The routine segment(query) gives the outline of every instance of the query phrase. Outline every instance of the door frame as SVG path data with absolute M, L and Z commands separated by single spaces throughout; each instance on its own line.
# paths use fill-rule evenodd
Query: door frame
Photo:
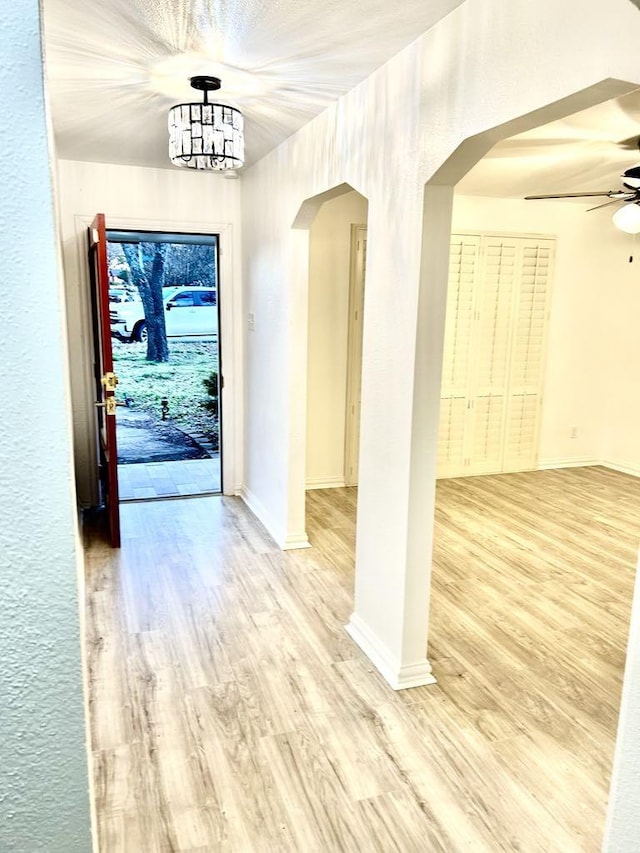
M 349 302 L 348 315 L 347 372 L 345 408 L 345 441 L 344 464 L 344 482 L 346 486 L 355 486 L 358 482 L 359 441 L 360 433 L 360 405 L 362 370 L 362 343 L 366 265 L 364 247 L 367 237 L 367 224 L 351 224 L 351 231 Z M 356 405 L 358 405 L 357 417 L 355 417 Z M 356 317 L 359 310 L 360 316 Z
M 109 543 L 114 549 L 121 546 L 116 413 L 116 394 L 115 385 L 117 381 L 114 371 L 108 295 L 109 282 L 107 246 L 107 237 L 104 214 L 98 212 L 87 232 L 87 265 L 89 273 L 92 311 L 93 346 L 93 364 L 95 388 L 95 403 L 97 450 L 97 462 L 100 467 L 98 479 L 102 487 L 101 499 L 104 504 Z
M 235 495 L 238 491 L 241 473 L 240 454 L 242 445 L 239 434 L 242 411 L 242 391 L 240 385 L 242 375 L 241 330 L 238 326 L 240 298 L 234 278 L 233 260 L 234 250 L 233 226 L 229 223 L 193 221 L 140 219 L 111 214 L 107 210 L 105 214 L 107 230 L 142 231 L 171 233 L 218 235 L 220 326 L 219 335 L 221 364 L 224 364 L 224 385 L 221 389 L 220 403 L 223 440 L 221 451 L 222 491 L 223 495 Z M 86 230 L 91 224 L 94 215 L 77 214 L 73 217 L 76 236 L 76 273 L 79 286 L 84 335 L 83 386 L 85 433 L 87 440 L 86 454 L 91 482 L 95 483 L 97 478 L 96 437 L 89 419 L 93 417 L 93 379 L 91 367 L 91 312 L 88 269 L 85 260 Z

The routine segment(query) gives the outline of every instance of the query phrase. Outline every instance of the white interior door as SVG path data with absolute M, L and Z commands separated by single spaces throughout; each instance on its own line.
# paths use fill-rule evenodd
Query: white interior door
M 351 236 L 351 264 L 348 333 L 348 357 L 345 430 L 345 470 L 344 479 L 347 486 L 358 485 L 358 470 L 360 423 L 363 325 L 367 240 L 367 228 L 363 225 L 353 225 Z

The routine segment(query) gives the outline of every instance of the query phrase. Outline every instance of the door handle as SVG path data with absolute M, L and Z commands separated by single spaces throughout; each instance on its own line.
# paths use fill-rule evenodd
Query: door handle
M 116 412 L 116 407 L 119 405 L 124 407 L 127 403 L 116 401 L 115 397 L 111 396 L 104 401 L 100 402 L 95 402 L 95 406 L 99 408 L 104 408 L 106 411 L 106 415 L 111 416 L 115 416 Z

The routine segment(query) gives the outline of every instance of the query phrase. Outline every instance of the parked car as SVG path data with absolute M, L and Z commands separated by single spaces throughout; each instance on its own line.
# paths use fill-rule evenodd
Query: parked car
M 211 337 L 217 335 L 218 328 L 217 295 L 215 288 L 182 286 L 170 289 L 164 296 L 165 318 L 167 337 Z M 147 329 L 142 300 L 137 299 L 132 302 L 125 302 L 111 305 L 110 311 L 111 335 L 125 342 L 147 341 Z
M 109 302 L 118 303 L 135 301 L 138 297 L 126 289 L 118 287 L 109 287 Z

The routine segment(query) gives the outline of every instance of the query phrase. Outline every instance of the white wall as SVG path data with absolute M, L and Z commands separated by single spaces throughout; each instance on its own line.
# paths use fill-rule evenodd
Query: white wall
M 367 201 L 355 191 L 325 202 L 320 209 L 310 229 L 309 242 L 309 300 L 307 404 L 307 456 L 306 479 L 308 487 L 327 487 L 344 485 L 345 413 L 348 355 L 347 349 L 351 252 L 351 225 L 367 224 Z
M 543 0 L 534 5 L 524 1 L 470 0 L 243 174 L 243 277 L 246 308 L 256 315 L 256 332 L 247 335 L 245 393 L 248 410 L 245 422 L 245 485 L 266 524 L 280 540 L 303 534 L 306 442 L 307 279 L 300 259 L 301 239 L 291 228 L 302 202 L 346 181 L 369 199 L 367 297 L 365 308 L 355 607 L 360 627 L 359 641 L 385 672 L 426 673 L 426 614 L 428 607 L 437 421 L 442 317 L 445 295 L 440 268 L 421 267 L 421 247 L 430 240 L 423 228 L 424 185 L 465 139 L 562 101 L 554 118 L 578 108 L 570 96 L 590 89 L 593 101 L 632 89 L 634 83 L 609 84 L 607 93 L 590 88 L 610 78 L 633 81 L 639 72 L 633 54 L 616 48 L 620 33 L 640 35 L 640 16 L 629 0 L 596 0 L 586 5 L 578 0 Z M 429 426 L 420 442 L 412 442 L 426 412 Z M 425 305 L 428 330 L 417 324 L 419 304 Z M 419 478 L 410 476 L 418 455 L 422 455 Z M 416 388 L 421 398 L 420 417 L 414 418 Z M 584 62 L 584 45 L 589 44 L 589 62 Z M 416 363 L 416 350 L 428 356 Z M 421 347 L 422 334 L 432 342 Z
M 0 370 L 2 378 L 0 497 L 2 516 L 0 534 L 0 849 L 4 851 L 48 851 L 52 853 L 86 853 L 91 849 L 89 789 L 83 699 L 78 592 L 79 548 L 72 470 L 68 373 L 65 347 L 62 281 L 52 199 L 52 178 L 43 91 L 38 1 L 3 4 L 2 59 L 0 66 L 0 111 L 5 116 L 18 119 L 28 131 L 21 135 L 19 156 L 0 157 L 0 278 L 4 294 L 0 304 Z
M 60 160 L 58 164 L 66 294 L 69 330 L 74 430 L 74 451 L 79 499 L 84 506 L 95 503 L 95 461 L 93 390 L 91 371 L 92 347 L 90 320 L 90 299 L 85 256 L 87 224 L 97 212 L 106 213 L 107 226 L 212 233 L 222 230 L 220 241 L 220 277 L 223 348 L 231 343 L 234 352 L 223 352 L 226 396 L 235 391 L 232 405 L 223 405 L 223 433 L 225 474 L 234 469 L 234 483 L 225 482 L 225 491 L 235 491 L 236 484 L 241 479 L 238 432 L 241 421 L 241 369 L 240 202 L 240 181 L 224 179 L 221 175 L 174 168 L 156 169 Z M 227 458 L 227 450 L 234 458 Z
M 452 230 L 477 230 L 509 234 L 522 233 L 550 235 L 557 238 L 557 253 L 553 282 L 547 359 L 544 383 L 539 453 L 539 466 L 604 462 L 640 473 L 640 444 L 637 440 L 637 427 L 640 417 L 640 347 L 636 324 L 640 302 L 640 242 L 616 229 L 611 222 L 611 209 L 586 213 L 587 203 L 530 201 L 455 195 Z M 628 262 L 635 245 L 637 252 L 634 263 Z
M 603 438 L 602 457 L 606 464 L 640 475 L 640 238 L 625 236 L 611 246 L 610 260 L 601 299 L 605 346 L 603 348 L 605 373 L 602 414 L 603 420 Z M 634 263 L 629 263 L 629 255 L 634 256 Z
M 626 660 L 611 787 L 603 847 L 603 853 L 637 853 L 640 824 L 640 727 L 637 722 L 640 717 L 640 564 L 637 569 L 633 604 L 631 616 Z

